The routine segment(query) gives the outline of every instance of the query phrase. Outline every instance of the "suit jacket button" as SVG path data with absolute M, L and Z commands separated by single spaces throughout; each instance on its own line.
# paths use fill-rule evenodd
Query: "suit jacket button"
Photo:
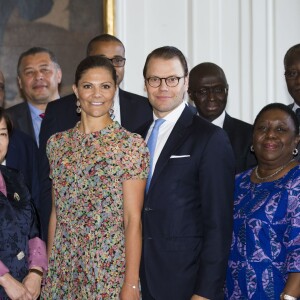
M 147 212 L 153 210 L 149 207 L 145 207 L 144 211 L 146 211 Z

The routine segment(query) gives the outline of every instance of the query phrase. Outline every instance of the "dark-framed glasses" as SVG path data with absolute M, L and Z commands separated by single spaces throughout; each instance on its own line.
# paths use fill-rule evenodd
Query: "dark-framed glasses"
M 152 87 L 156 88 L 160 86 L 161 86 L 162 80 L 164 80 L 167 86 L 170 87 L 176 87 L 179 83 L 180 79 L 184 78 L 185 76 L 178 77 L 176 76 L 170 76 L 166 78 L 162 78 L 154 76 L 153 76 L 146 79 L 147 83 Z
M 119 57 L 115 57 L 110 59 L 108 58 L 112 63 L 114 67 L 123 67 L 125 65 L 126 59 L 127 58 Z
M 217 86 L 215 87 L 206 87 L 200 88 L 200 89 L 196 91 L 192 91 L 189 93 L 193 94 L 191 95 L 198 99 L 206 97 L 211 93 L 215 95 L 216 96 L 221 96 L 219 97 L 226 95 L 228 88 L 223 86 Z
M 300 74 L 300 72 L 299 72 L 295 70 L 287 70 L 286 72 L 285 70 L 284 76 L 288 79 L 293 79 L 297 78 Z

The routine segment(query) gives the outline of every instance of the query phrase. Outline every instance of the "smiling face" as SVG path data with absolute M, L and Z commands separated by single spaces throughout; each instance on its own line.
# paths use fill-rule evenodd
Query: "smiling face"
M 102 67 L 95 67 L 87 70 L 82 74 L 80 79 L 77 85 L 73 85 L 73 90 L 80 102 L 82 112 L 81 110 L 82 117 L 88 117 L 97 118 L 105 116 L 108 116 L 109 109 L 112 107 L 114 95 L 116 90 L 116 86 L 111 73 L 106 68 Z
M 293 52 L 286 58 L 285 65 L 285 77 L 288 90 L 291 96 L 298 105 L 299 107 L 300 105 L 300 49 L 297 49 L 299 50 Z
M 4 160 L 7 153 L 8 146 L 9 140 L 8 132 L 7 127 L 6 121 L 3 117 L 0 122 L 0 162 L 1 164 Z
M 286 112 L 280 109 L 271 109 L 262 113 L 255 123 L 253 134 L 253 144 L 255 153 L 259 163 L 267 164 L 275 169 L 283 165 L 293 158 L 292 152 L 296 148 L 299 141 L 299 136 L 295 132 L 295 125 L 290 115 Z
M 50 101 L 55 100 L 59 98 L 58 87 L 61 81 L 62 75 L 60 68 L 52 61 L 48 53 L 42 52 L 33 55 L 29 55 L 24 57 L 20 63 L 18 80 L 20 88 L 22 91 L 27 101 L 36 106 L 45 105 Z
M 184 70 L 179 58 L 166 59 L 153 57 L 149 61 L 147 66 L 145 85 L 150 103 L 156 116 L 162 118 L 171 112 L 183 102 L 184 94 L 187 90 L 187 86 L 188 82 L 187 77 L 184 77 Z M 178 85 L 174 87 L 169 87 L 166 83 L 163 79 L 160 86 L 155 88 L 149 85 L 147 81 L 148 78 L 151 77 L 168 78 L 173 76 L 178 77 L 183 77 L 179 81 Z

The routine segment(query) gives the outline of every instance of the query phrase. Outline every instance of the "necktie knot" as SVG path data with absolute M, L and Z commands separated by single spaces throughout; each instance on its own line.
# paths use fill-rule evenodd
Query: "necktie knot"
M 45 116 L 45 113 L 41 113 L 40 115 L 39 113 L 39 116 L 42 120 Z

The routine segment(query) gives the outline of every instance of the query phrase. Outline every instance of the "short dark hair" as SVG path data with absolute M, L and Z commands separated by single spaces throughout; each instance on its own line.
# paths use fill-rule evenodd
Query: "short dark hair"
M 286 67 L 288 57 L 296 52 L 299 52 L 299 56 L 300 54 L 300 44 L 297 44 L 295 45 L 290 48 L 289 48 L 284 57 L 284 67 Z
M 176 47 L 168 46 L 164 46 L 154 50 L 147 56 L 145 64 L 143 70 L 143 75 L 145 79 L 146 77 L 146 76 L 148 64 L 151 58 L 161 58 L 167 60 L 175 58 L 178 58 L 180 61 L 184 70 L 184 76 L 188 76 L 188 67 L 186 59 L 182 52 L 177 48 Z
M 10 117 L 6 111 L 3 107 L 0 107 L 0 122 L 3 118 L 4 119 L 7 127 L 8 135 L 10 136 L 12 132 L 13 128 L 13 124 L 10 118 Z
M 107 70 L 111 73 L 114 83 L 117 84 L 117 77 L 115 69 L 110 60 L 105 57 L 98 55 L 94 55 L 96 56 L 88 56 L 80 62 L 76 70 L 75 77 L 75 85 L 78 86 L 78 83 L 82 76 L 87 70 L 99 67 L 103 68 Z
M 295 134 L 298 135 L 299 133 L 299 122 L 297 117 L 294 111 L 288 106 L 284 104 L 280 103 L 272 103 L 263 107 L 256 117 L 254 122 L 253 127 L 255 127 L 257 123 L 258 120 L 264 112 L 277 109 L 285 112 L 290 116 L 294 124 L 295 130 Z
M 17 72 L 19 76 L 20 74 L 20 65 L 22 61 L 23 58 L 28 56 L 33 55 L 40 53 L 45 53 L 49 54 L 49 56 L 52 62 L 55 63 L 58 68 L 60 68 L 57 58 L 54 53 L 50 50 L 46 48 L 40 47 L 33 47 L 22 53 L 21 54 L 19 57 L 17 67 Z
M 102 34 L 95 37 L 91 40 L 90 41 L 87 46 L 87 51 L 86 51 L 87 56 L 90 56 L 91 51 L 92 52 L 94 44 L 100 42 L 116 42 L 120 44 L 121 44 L 125 52 L 125 48 L 122 42 L 116 37 L 112 35 L 108 34 Z

